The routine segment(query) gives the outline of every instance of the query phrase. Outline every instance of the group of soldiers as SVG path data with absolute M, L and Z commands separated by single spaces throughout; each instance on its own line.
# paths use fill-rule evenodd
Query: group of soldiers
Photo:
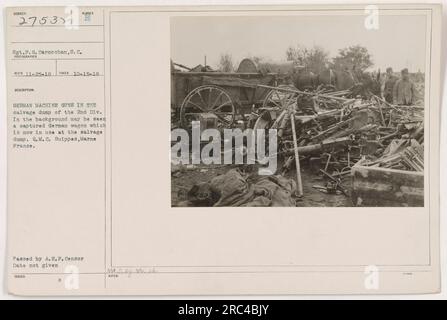
M 406 68 L 401 71 L 401 78 L 395 76 L 391 67 L 386 69 L 386 76 L 383 89 L 383 96 L 386 101 L 392 104 L 401 105 L 413 105 L 416 101 L 418 95 L 416 87 L 414 83 L 410 78 L 408 69 Z

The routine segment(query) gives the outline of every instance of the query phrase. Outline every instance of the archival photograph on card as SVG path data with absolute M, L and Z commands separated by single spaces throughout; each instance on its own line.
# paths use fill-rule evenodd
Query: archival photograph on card
M 427 19 L 425 15 L 387 15 L 372 11 L 370 15 L 341 15 L 221 16 L 171 17 L 171 206 L 176 207 L 234 207 L 238 206 L 323 207 L 424 207 L 424 125 L 427 51 Z

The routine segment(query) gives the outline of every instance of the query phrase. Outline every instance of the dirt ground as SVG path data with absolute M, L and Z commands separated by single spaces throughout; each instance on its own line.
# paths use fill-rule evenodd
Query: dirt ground
M 209 181 L 217 175 L 223 174 L 232 168 L 237 167 L 234 165 L 221 165 L 217 166 L 207 165 L 199 165 L 197 166 L 185 166 L 182 170 L 177 172 L 171 176 L 171 200 L 173 206 L 177 206 L 180 201 L 186 200 L 186 194 L 194 184 Z M 342 194 L 326 194 L 312 187 L 315 185 L 324 186 L 327 180 L 321 175 L 310 172 L 309 167 L 303 166 L 302 170 L 303 191 L 304 195 L 302 199 L 296 202 L 296 207 L 349 207 L 353 206 L 350 198 Z M 348 177 L 343 180 L 343 185 L 346 189 L 350 190 L 350 179 Z M 286 175 L 287 178 L 296 179 L 295 171 L 290 171 Z

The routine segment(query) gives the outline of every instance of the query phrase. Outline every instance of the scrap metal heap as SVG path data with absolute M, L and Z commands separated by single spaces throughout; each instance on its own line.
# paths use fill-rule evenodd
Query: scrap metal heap
M 398 106 L 390 104 L 377 96 L 371 95 L 367 97 L 358 96 L 354 98 L 348 97 L 352 94 L 350 90 L 330 92 L 324 91 L 304 92 L 288 87 L 275 89 L 278 96 L 277 101 L 283 101 L 289 99 L 287 104 L 283 102 L 281 108 L 265 106 L 252 116 L 251 122 L 256 121 L 254 128 L 273 128 L 278 130 L 280 154 L 289 155 L 294 152 L 292 131 L 290 124 L 290 111 L 294 114 L 297 144 L 300 156 L 309 156 L 318 155 L 329 159 L 329 164 L 337 163 L 349 167 L 362 158 L 369 160 L 364 164 L 419 171 L 423 170 L 423 147 L 424 131 L 423 116 L 424 108 L 419 106 Z M 397 139 L 414 140 L 405 150 L 397 149 L 387 150 L 392 141 Z M 388 163 L 391 159 L 387 158 L 381 159 L 383 155 L 391 156 L 390 152 L 399 154 L 399 158 L 395 155 L 393 159 L 402 158 L 402 164 L 398 165 L 393 161 L 393 166 Z M 292 97 L 286 94 L 297 95 Z
M 328 194 L 344 195 L 351 198 L 353 206 L 423 206 L 424 198 L 424 108 L 420 106 L 401 106 L 390 104 L 378 96 L 360 91 L 356 88 L 340 91 L 322 88 L 312 91 L 302 91 L 290 86 L 271 87 L 266 85 L 256 85 L 270 91 L 261 107 L 254 109 L 251 114 L 242 115 L 237 121 L 237 126 L 248 127 L 255 129 L 276 129 L 278 138 L 278 155 L 281 166 L 276 174 L 287 178 L 296 175 L 293 190 L 298 200 L 306 197 L 301 179 L 301 171 L 306 171 L 306 175 L 314 174 L 323 179 L 325 185 L 314 185 L 310 188 Z M 246 190 L 249 182 L 244 180 Z M 217 190 L 219 195 L 223 190 Z
M 357 168 L 382 168 L 387 171 L 385 177 L 401 173 L 387 170 L 390 169 L 420 173 L 411 188 L 419 193 L 423 192 L 424 153 L 424 108 L 420 106 L 399 106 L 388 103 L 378 96 L 370 94 L 353 96 L 353 90 L 333 91 L 321 90 L 304 92 L 288 87 L 279 87 L 272 90 L 277 98 L 253 115 L 251 121 L 255 123 L 254 128 L 277 128 L 279 137 L 278 152 L 284 159 L 281 173 L 285 175 L 289 170 L 294 168 L 296 153 L 301 163 L 308 164 L 308 168 L 326 178 L 327 182 L 326 186 L 313 186 L 317 190 L 327 193 L 334 193 L 352 195 L 348 189 L 360 189 L 352 191 L 354 204 L 361 205 L 355 195 L 363 192 L 377 195 L 373 189 L 375 185 L 367 179 L 361 183 L 355 183 Z M 406 189 L 405 180 L 400 178 L 396 180 L 396 184 L 384 187 L 387 191 L 395 191 L 398 199 L 389 205 L 407 205 L 412 195 L 401 191 Z M 292 113 L 295 121 L 296 132 L 294 138 L 290 117 Z M 366 178 L 370 169 L 364 169 L 363 173 Z M 353 178 L 347 183 L 342 178 Z M 369 203 L 362 198 L 363 205 Z M 300 174 L 296 182 L 300 184 Z M 349 188 L 342 186 L 349 183 Z M 293 141 L 296 136 L 296 147 Z

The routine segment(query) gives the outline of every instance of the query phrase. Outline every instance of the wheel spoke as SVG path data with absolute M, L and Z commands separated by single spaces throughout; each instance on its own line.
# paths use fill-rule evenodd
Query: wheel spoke
M 295 95 L 292 93 L 284 93 L 277 90 L 273 90 L 270 95 L 268 99 L 269 102 L 282 109 L 287 107 L 294 103 L 295 101 Z
M 197 104 L 191 101 L 191 98 L 187 103 L 187 104 L 191 104 L 197 108 L 201 110 L 201 111 L 206 113 L 208 111 L 204 109 L 204 108 Z
M 223 95 L 223 91 L 222 93 L 221 91 L 213 103 L 210 108 L 213 109 L 214 109 L 215 106 L 220 97 Z
M 270 97 L 269 100 L 271 102 L 276 106 L 280 108 L 281 108 L 281 105 L 280 105 L 275 101 L 271 98 L 273 97 Z
M 208 106 L 207 105 L 201 94 L 201 91 L 197 91 L 198 95 L 199 95 L 200 99 L 205 107 L 206 110 Z
M 232 104 L 228 101 L 229 102 L 226 102 L 217 107 L 213 108 L 212 111 L 215 111 L 221 109 L 223 107 L 231 105 Z
M 208 113 L 214 114 L 217 117 L 218 127 L 229 127 L 233 123 L 235 115 L 235 108 L 231 98 L 225 90 L 217 86 L 211 85 L 204 85 L 193 90 L 188 94 L 181 107 L 181 121 L 183 126 L 187 128 L 191 126 L 190 122 L 193 120 L 198 119 L 201 114 Z
M 275 92 L 276 95 L 279 99 L 280 105 L 283 106 L 283 100 L 279 94 L 279 93 L 276 89 Z
M 212 87 L 209 88 L 208 99 L 207 98 L 208 101 L 208 106 L 210 106 L 211 98 Z

